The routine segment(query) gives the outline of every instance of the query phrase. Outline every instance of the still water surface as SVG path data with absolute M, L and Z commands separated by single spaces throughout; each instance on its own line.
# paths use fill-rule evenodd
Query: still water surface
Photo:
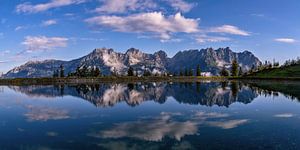
M 38 149 L 90 149 L 164 149 L 284 149 L 300 149 L 300 83 L 279 83 L 268 82 L 264 83 L 218 82 L 202 82 L 200 83 L 148 83 L 126 84 L 110 84 L 59 86 L 0 86 L 0 149 L 20 149 L 25 150 Z

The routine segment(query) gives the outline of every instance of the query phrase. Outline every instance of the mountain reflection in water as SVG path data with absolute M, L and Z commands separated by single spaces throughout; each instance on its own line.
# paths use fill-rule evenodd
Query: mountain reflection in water
M 279 92 L 267 86 L 263 85 L 263 86 L 256 83 L 247 84 L 240 82 L 197 82 L 195 83 L 148 83 L 108 84 L 82 85 L 56 85 L 40 86 L 36 85 L 32 86 L 12 86 L 8 87 L 15 91 L 23 93 L 31 97 L 51 97 L 74 96 L 88 101 L 98 107 L 111 107 L 121 102 L 125 102 L 130 106 L 136 106 L 146 101 L 154 101 L 162 104 L 165 103 L 168 97 L 172 97 L 180 103 L 196 105 L 213 106 L 215 105 L 228 107 L 232 104 L 236 102 L 247 104 L 260 95 L 278 96 Z M 295 93 L 286 93 L 281 88 L 280 92 L 292 99 L 299 99 Z
M 146 149 L 250 149 L 300 149 L 300 108 L 298 101 L 300 97 L 300 83 L 294 82 L 266 81 L 262 82 L 252 81 L 232 82 L 166 83 L 103 83 L 88 85 L 8 86 L 0 87 L 0 133 L 0 149 L 80 149 Z

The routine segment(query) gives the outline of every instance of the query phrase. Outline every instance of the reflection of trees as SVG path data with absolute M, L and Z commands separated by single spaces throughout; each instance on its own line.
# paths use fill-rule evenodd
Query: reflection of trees
M 84 85 L 85 84 L 65 86 L 61 85 L 55 86 L 19 86 L 10 87 L 15 90 L 26 94 L 30 96 L 39 96 L 54 97 L 58 96 L 69 95 L 82 98 L 92 103 L 96 106 L 102 107 L 113 106 L 118 103 L 125 102 L 131 106 L 135 106 L 150 100 L 160 103 L 164 103 L 168 97 L 172 97 L 179 102 L 182 103 L 211 106 L 215 105 L 228 107 L 232 103 L 236 102 L 249 103 L 258 95 L 252 91 L 254 90 L 246 86 L 243 86 L 237 82 L 228 83 L 224 82 L 220 83 L 216 82 L 207 83 L 203 82 L 204 83 L 175 83 L 173 84 L 157 83 L 113 84 L 106 84 Z
M 250 82 L 247 82 L 247 86 L 248 86 L 253 90 L 254 90 L 260 95 L 267 97 L 273 96 L 274 97 L 278 97 L 279 95 L 279 93 L 281 93 L 286 97 L 293 100 L 297 99 L 299 102 L 300 98 L 300 83 L 299 81 L 295 81 L 293 82 L 289 81 L 285 82 L 281 81 L 275 82 L 277 81 L 271 82 L 272 81 L 267 81 L 261 82 L 254 81 Z
M 299 99 L 300 97 L 299 90 L 300 92 L 300 86 L 296 83 L 288 83 L 284 84 L 271 82 L 254 82 L 250 83 L 234 82 L 212 82 L 210 83 L 203 82 L 199 83 L 175 83 L 171 84 L 161 83 L 140 83 L 118 84 L 106 84 L 84 85 L 85 84 L 68 86 L 61 85 L 53 86 L 11 86 L 10 88 L 22 93 L 24 93 L 29 96 L 36 97 L 55 97 L 69 95 L 82 98 L 92 103 L 98 107 L 104 107 L 113 106 L 118 103 L 125 102 L 130 106 L 135 106 L 147 101 L 154 101 L 160 103 L 164 103 L 168 97 L 173 97 L 177 102 L 198 105 L 212 106 L 214 105 L 227 107 L 234 102 L 249 103 L 259 95 L 265 96 L 267 97 L 272 96 L 274 97 L 279 96 L 279 92 L 291 99 Z
M 135 85 L 131 83 L 127 83 L 129 84 L 127 86 L 129 91 L 132 91 L 133 90 Z
M 167 96 L 162 96 L 162 94 L 166 94 L 163 91 L 165 84 L 133 84 L 129 83 L 131 84 L 106 84 L 96 85 L 100 88 L 94 88 L 97 86 L 91 85 L 83 85 L 69 86 L 69 90 L 71 90 L 75 88 L 77 92 L 77 95 L 72 95 L 75 96 L 80 97 L 91 102 L 97 106 L 105 107 L 108 106 L 113 106 L 118 103 L 124 101 L 129 105 L 131 106 L 135 106 L 140 104 L 145 101 L 149 100 L 153 100 L 162 103 L 166 102 L 165 101 Z
M 233 98 L 236 99 L 238 95 L 239 88 L 238 87 L 238 83 L 236 82 L 231 82 L 230 87 L 231 85 L 231 90 Z
M 60 96 L 64 96 L 65 95 L 64 92 L 65 85 L 55 85 L 54 88 L 57 92 L 58 90 L 58 92 Z
M 228 87 L 228 82 L 226 81 L 222 81 L 224 82 L 221 82 L 222 89 L 225 90 L 226 90 L 227 85 Z
M 196 82 L 196 91 L 199 92 L 200 92 L 200 82 Z
M 191 83 L 189 86 L 182 86 L 174 84 L 171 89 L 172 93 L 169 94 L 174 97 L 178 102 L 185 103 L 199 105 L 214 106 L 212 105 L 224 106 L 228 107 L 231 104 L 235 102 L 249 103 L 250 102 L 257 96 L 252 90 L 247 87 L 241 87 L 240 91 L 236 83 L 230 83 L 230 85 L 228 88 L 228 83 L 224 82 L 220 83 L 216 82 L 211 82 L 213 83 L 202 83 L 199 85 Z M 201 92 L 197 92 L 197 88 L 201 88 Z M 244 94 L 239 94 L 242 93 Z

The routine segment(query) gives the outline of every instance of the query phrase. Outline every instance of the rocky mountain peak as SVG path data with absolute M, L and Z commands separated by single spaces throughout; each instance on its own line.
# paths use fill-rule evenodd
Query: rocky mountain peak
M 166 52 L 162 51 L 164 50 L 160 50 L 156 52 L 155 51 L 154 55 L 159 57 L 162 58 L 167 58 L 168 57 Z
M 101 54 L 106 53 L 112 53 L 115 51 L 113 49 L 109 48 L 99 48 L 95 49 L 92 53 L 100 54 L 99 53 Z
M 127 54 L 133 54 L 142 53 L 139 49 L 133 48 L 131 48 L 127 50 L 126 53 Z

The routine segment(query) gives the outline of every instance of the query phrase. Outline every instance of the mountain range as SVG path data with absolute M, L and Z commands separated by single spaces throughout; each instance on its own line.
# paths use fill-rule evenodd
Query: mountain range
M 217 49 L 209 48 L 198 50 L 187 50 L 178 52 L 172 57 L 168 57 L 166 53 L 161 50 L 151 54 L 145 53 L 138 49 L 132 48 L 129 49 L 124 53 L 117 52 L 112 49 L 102 48 L 93 50 L 92 52 L 87 55 L 80 58 L 69 61 L 55 60 L 34 61 L 30 61 L 9 71 L 1 77 L 8 78 L 26 78 L 47 77 L 51 77 L 54 71 L 58 69 L 63 64 L 66 73 L 73 72 L 79 67 L 85 66 L 89 68 L 96 67 L 100 68 L 101 72 L 106 75 L 108 75 L 114 72 L 125 75 L 130 65 L 136 71 L 141 74 L 146 70 L 148 70 L 153 74 L 162 74 L 167 72 L 171 73 L 178 72 L 183 69 L 194 69 L 198 64 L 200 67 L 202 72 L 209 72 L 214 75 L 217 75 L 223 66 L 229 69 L 233 60 L 236 59 L 244 71 L 249 70 L 252 66 L 257 67 L 261 62 L 258 58 L 249 51 L 239 52 L 240 53 L 234 52 L 229 47 L 225 48 L 221 48 Z

